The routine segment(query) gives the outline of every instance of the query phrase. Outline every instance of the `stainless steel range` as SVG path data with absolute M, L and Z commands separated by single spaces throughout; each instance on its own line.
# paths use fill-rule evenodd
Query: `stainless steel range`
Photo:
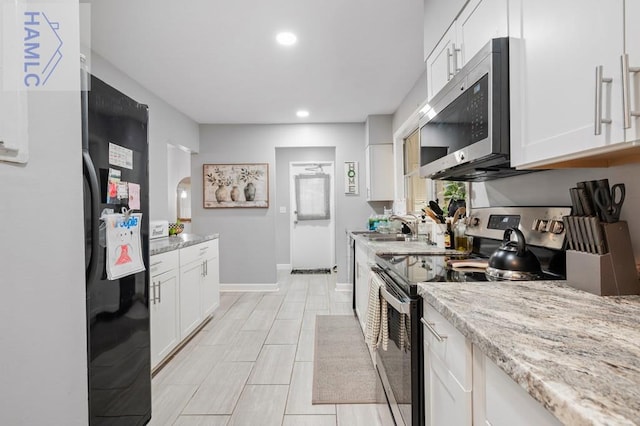
M 552 280 L 565 279 L 566 274 L 565 259 L 565 233 L 561 218 L 571 213 L 571 207 L 494 207 L 490 208 L 473 209 L 468 220 L 467 235 L 474 237 L 471 253 L 449 252 L 445 255 L 416 254 L 404 255 L 383 254 L 376 257 L 377 267 L 376 272 L 386 285 L 381 293 L 388 305 L 390 342 L 386 351 L 379 348 L 376 353 L 376 363 L 397 425 L 424 426 L 425 421 L 423 365 L 424 361 L 422 328 L 419 321 L 423 313 L 423 302 L 417 291 L 417 283 L 470 281 L 480 282 L 495 278 L 486 275 L 486 265 L 492 254 L 506 245 L 504 239 L 506 230 L 512 228 L 520 231 L 526 242 L 526 249 L 534 254 L 541 266 L 540 280 Z M 400 335 L 399 329 L 408 341 L 391 337 Z

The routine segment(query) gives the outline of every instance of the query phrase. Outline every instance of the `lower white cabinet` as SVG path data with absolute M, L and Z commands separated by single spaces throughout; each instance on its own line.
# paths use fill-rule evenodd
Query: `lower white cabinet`
M 177 250 L 150 257 L 150 264 L 151 281 L 149 291 L 151 354 L 151 364 L 154 369 L 178 344 L 180 339 L 178 311 L 179 307 L 179 270 L 179 256 Z
M 219 242 L 215 239 L 181 249 L 151 256 L 150 263 L 151 279 L 149 293 L 151 348 L 151 359 L 152 369 L 156 368 L 163 361 L 214 312 L 220 302 L 219 283 Z
M 563 425 L 560 421 L 548 411 L 523 388 L 513 380 L 491 360 L 474 346 L 474 375 L 473 398 L 474 424 L 484 424 L 494 426 L 526 426 L 530 425 L 543 426 L 552 426 Z
M 188 247 L 180 250 L 180 334 L 183 339 L 193 332 L 214 310 L 219 304 L 219 283 L 218 260 L 219 247 L 217 239 Z
M 425 426 L 432 426 L 449 425 L 454 426 L 471 425 L 473 420 L 472 411 L 472 344 L 444 318 L 427 304 L 424 308 L 424 315 L 422 319 L 424 335 L 425 413 Z
M 365 331 L 369 297 L 369 286 L 370 264 L 372 255 L 370 254 L 366 244 L 360 243 L 356 240 L 355 259 L 355 281 L 354 286 L 356 293 L 355 299 L 356 304 L 355 308 L 357 316 L 363 332 Z
M 425 303 L 422 321 L 424 334 L 425 416 L 425 426 L 487 425 L 492 426 L 554 426 L 563 424 L 524 389 L 505 373 L 478 348 L 430 305 Z

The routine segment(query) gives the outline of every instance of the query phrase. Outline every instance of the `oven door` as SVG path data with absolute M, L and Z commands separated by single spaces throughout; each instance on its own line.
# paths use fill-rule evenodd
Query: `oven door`
M 396 425 L 408 426 L 413 425 L 412 418 L 412 411 L 417 407 L 412 407 L 413 389 L 416 379 L 412 374 L 412 351 L 415 347 L 411 340 L 412 317 L 418 302 L 405 294 L 383 273 L 378 273 L 386 284 L 380 290 L 384 302 L 387 306 L 388 338 L 386 349 L 382 344 L 376 351 L 376 365 L 384 387 Z

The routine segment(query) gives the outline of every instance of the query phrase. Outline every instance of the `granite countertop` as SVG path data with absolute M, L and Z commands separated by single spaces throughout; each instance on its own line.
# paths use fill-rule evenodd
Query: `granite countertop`
M 178 235 L 155 239 L 150 240 L 150 255 L 155 255 L 175 250 L 197 244 L 207 241 L 219 238 L 219 234 L 214 234 L 202 236 L 203 235 L 189 234 L 182 233 Z
M 400 255 L 407 254 L 451 255 L 453 254 L 460 255 L 460 251 L 453 250 L 449 249 L 439 248 L 429 243 L 425 240 L 411 241 L 377 241 L 369 239 L 368 233 L 360 234 L 362 233 L 352 233 L 354 240 L 366 243 L 370 249 L 377 254 L 396 254 Z M 372 233 L 379 236 L 389 235 L 391 234 L 384 234 Z
M 563 282 L 543 282 L 429 283 L 418 284 L 421 296 L 537 400 L 566 425 L 625 425 L 640 424 L 640 296 L 614 297 L 602 297 L 571 288 Z

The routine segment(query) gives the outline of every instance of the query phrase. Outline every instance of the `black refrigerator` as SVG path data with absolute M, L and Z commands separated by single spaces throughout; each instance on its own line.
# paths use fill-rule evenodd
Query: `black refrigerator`
M 89 425 L 142 425 L 148 423 L 151 417 L 150 319 L 148 298 L 149 280 L 149 251 L 148 107 L 137 102 L 83 70 L 81 98 L 82 108 L 82 151 L 84 178 L 85 255 L 86 279 Z M 107 278 L 107 255 L 105 237 L 105 222 L 101 218 L 104 212 L 119 213 L 132 207 L 143 216 L 139 224 L 140 241 L 139 262 L 144 264 L 144 271 L 113 279 Z M 138 188 L 130 198 L 119 189 Z

